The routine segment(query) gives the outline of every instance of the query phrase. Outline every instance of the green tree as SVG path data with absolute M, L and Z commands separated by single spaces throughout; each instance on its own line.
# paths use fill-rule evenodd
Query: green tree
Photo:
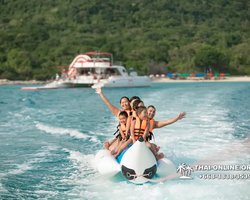
M 8 68 L 6 69 L 10 72 L 18 74 L 20 79 L 28 80 L 27 79 L 32 75 L 32 70 L 30 58 L 28 52 L 17 49 L 13 49 L 8 53 L 7 58 L 6 65 Z
M 56 71 L 57 65 L 68 66 L 77 54 L 92 51 L 106 51 L 114 54 L 114 59 L 123 62 L 128 68 L 132 66 L 137 70 L 146 73 L 148 64 L 154 69 L 153 65 L 164 67 L 172 72 L 187 73 L 203 72 L 204 68 L 211 66 L 212 70 L 229 72 L 233 74 L 249 74 L 249 57 L 250 23 L 249 0 L 243 0 L 238 1 L 232 0 L 178 0 L 174 1 L 168 0 L 143 1 L 136 0 L 132 2 L 120 0 L 113 1 L 109 0 L 78 1 L 68 0 L 63 1 L 59 0 L 50 1 L 46 0 L 38 0 L 34 1 L 22 0 L 17 1 L 11 0 L 2 0 L 0 4 L 0 77 L 14 79 L 30 79 L 34 78 L 45 79 L 50 78 Z
M 201 68 L 199 69 L 203 71 L 206 70 L 207 68 L 211 68 L 213 72 L 221 72 L 228 67 L 228 59 L 226 55 L 217 49 L 213 47 L 209 46 L 204 46 L 198 51 L 197 52 L 193 60 L 196 67 Z

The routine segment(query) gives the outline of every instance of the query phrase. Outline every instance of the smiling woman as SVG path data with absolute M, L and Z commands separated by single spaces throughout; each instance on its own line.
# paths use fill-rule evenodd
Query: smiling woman
M 106 104 L 112 113 L 117 117 L 118 117 L 118 116 L 121 111 L 122 110 L 120 110 L 110 103 L 108 99 L 106 98 L 102 92 L 101 88 L 96 88 L 96 93 L 100 95 L 102 99 Z M 129 113 L 131 109 L 130 106 L 128 97 L 125 97 L 125 96 L 120 99 L 120 104 L 121 108 L 125 111 L 129 111 Z
M 112 104 L 111 104 L 109 100 L 105 97 L 100 88 L 96 88 L 96 93 L 100 95 L 102 99 L 106 104 L 112 113 L 118 118 L 120 113 L 123 112 L 117 108 Z M 128 97 L 123 96 L 120 100 L 120 105 L 122 109 L 128 113 L 128 117 L 130 115 L 131 111 L 130 105 Z M 105 149 L 108 150 L 112 151 L 113 150 L 119 145 L 119 140 L 116 138 L 114 138 L 109 144 L 109 141 L 105 141 L 104 144 Z M 127 131 L 126 132 L 127 134 Z

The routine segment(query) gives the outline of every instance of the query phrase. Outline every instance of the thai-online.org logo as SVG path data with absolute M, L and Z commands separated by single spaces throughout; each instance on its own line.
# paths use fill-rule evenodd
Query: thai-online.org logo
M 187 165 L 184 163 L 180 163 L 177 169 L 177 173 L 180 173 L 182 176 L 178 178 L 183 179 L 192 179 L 194 178 L 190 177 L 191 173 L 194 172 L 193 168 L 188 165 Z
M 197 171 L 195 172 L 201 171 L 202 173 L 197 176 L 201 179 L 235 179 L 237 180 L 242 179 L 242 180 L 246 179 L 250 180 L 250 165 L 195 165 L 192 167 L 184 163 L 180 163 L 176 171 L 177 173 L 181 174 L 180 179 L 192 179 L 194 178 L 190 177 L 191 173 Z

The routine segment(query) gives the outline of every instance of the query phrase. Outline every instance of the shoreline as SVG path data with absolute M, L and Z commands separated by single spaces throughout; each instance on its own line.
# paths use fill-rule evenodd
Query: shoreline
M 187 77 L 184 79 L 180 79 L 182 78 L 178 77 L 175 79 L 167 77 L 155 77 L 151 78 L 151 82 L 154 83 L 188 83 L 207 82 L 250 82 L 250 76 L 233 76 L 229 77 L 211 77 L 210 79 L 206 79 L 203 77 Z M 46 84 L 50 82 L 51 82 L 51 80 L 47 81 L 29 80 L 30 81 L 16 80 L 14 81 L 6 79 L 0 79 L 0 85 L 37 85 Z
M 167 77 L 155 77 L 151 78 L 152 83 L 189 83 L 206 82 L 250 82 L 250 76 L 237 76 L 233 77 L 234 76 L 230 77 L 211 77 L 210 79 L 206 79 L 203 77 L 188 77 L 184 79 L 180 79 L 180 77 L 174 79 Z
M 0 79 L 0 85 L 35 85 L 46 84 L 52 81 L 45 81 L 31 80 L 27 81 L 21 80 L 16 80 L 14 81 L 6 79 Z

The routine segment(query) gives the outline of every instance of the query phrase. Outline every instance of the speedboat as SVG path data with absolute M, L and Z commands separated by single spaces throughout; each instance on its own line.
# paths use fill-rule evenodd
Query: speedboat
M 116 65 L 113 64 L 113 55 L 110 53 L 106 53 L 86 52 L 88 53 L 81 54 L 75 57 L 75 58 L 69 67 L 67 73 L 62 74 L 62 77 L 46 85 L 50 87 L 67 88 L 83 87 L 102 88 L 120 88 L 125 87 L 123 88 L 134 87 L 151 87 L 151 79 L 147 76 L 138 76 L 137 72 L 131 71 L 129 75 L 124 66 Z
M 147 146 L 144 141 L 142 137 L 134 143 L 134 144 L 124 151 L 116 158 L 112 157 L 108 150 L 100 150 L 96 155 L 94 159 L 94 165 L 99 173 L 104 176 L 109 178 L 114 176 L 119 173 L 121 173 L 125 179 L 133 183 L 138 184 L 142 184 L 155 177 L 163 177 L 167 176 L 176 172 L 176 168 L 172 161 L 166 158 L 161 159 L 157 161 L 156 160 L 153 154 Z

